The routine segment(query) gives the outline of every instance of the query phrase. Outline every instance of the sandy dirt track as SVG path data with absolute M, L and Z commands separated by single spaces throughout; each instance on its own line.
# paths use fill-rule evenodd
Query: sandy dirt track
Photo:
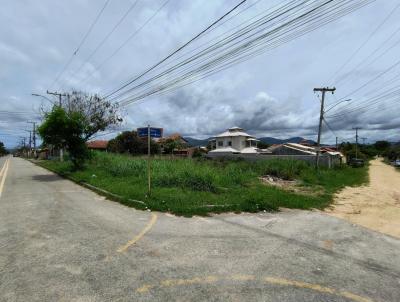
M 347 187 L 336 195 L 332 208 L 327 210 L 327 213 L 336 217 L 342 218 L 371 229 L 377 231 L 400 238 L 400 172 L 393 167 L 386 164 L 380 159 L 376 159 L 370 162 L 369 172 L 370 182 L 368 185 L 359 187 Z

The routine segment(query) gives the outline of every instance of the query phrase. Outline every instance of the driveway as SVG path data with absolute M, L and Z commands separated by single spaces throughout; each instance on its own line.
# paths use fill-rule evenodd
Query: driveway
M 90 191 L 19 158 L 11 158 L 1 161 L 0 185 L 4 180 L 0 202 L 0 301 L 297 301 L 354 301 L 358 302 L 379 301 L 400 301 L 400 240 L 367 229 L 322 213 L 305 211 L 284 211 L 279 213 L 233 214 L 189 218 L 177 217 L 169 214 L 138 211 L 107 200 Z
M 384 163 L 380 158 L 370 161 L 369 174 L 370 181 L 368 185 L 360 187 L 347 187 L 337 195 L 334 201 L 333 208 L 327 211 L 331 215 L 349 220 L 350 222 L 358 224 L 374 230 L 400 238 L 400 172 L 393 167 Z

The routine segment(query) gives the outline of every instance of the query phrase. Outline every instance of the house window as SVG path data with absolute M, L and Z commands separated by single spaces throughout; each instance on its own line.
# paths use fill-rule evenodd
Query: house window
M 228 141 L 228 146 L 232 146 L 232 142 L 230 141 Z
M 223 141 L 218 141 L 218 145 L 219 147 L 223 147 Z

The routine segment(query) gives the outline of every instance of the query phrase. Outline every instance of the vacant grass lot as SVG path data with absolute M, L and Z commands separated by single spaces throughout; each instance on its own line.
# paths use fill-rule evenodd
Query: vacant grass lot
M 182 215 L 205 214 L 209 212 L 276 210 L 280 207 L 305 209 L 326 207 L 331 202 L 333 194 L 345 186 L 353 186 L 360 185 L 368 181 L 367 168 L 356 168 L 344 167 L 333 169 L 321 169 L 317 171 L 312 167 L 304 162 L 293 160 L 270 160 L 254 162 L 238 161 L 222 161 L 179 159 L 152 159 L 152 195 L 147 198 L 147 172 L 145 159 L 122 155 L 95 152 L 82 171 L 73 171 L 71 163 L 67 161 L 61 163 L 57 160 L 41 161 L 40 165 L 78 182 L 85 182 L 121 196 L 120 202 L 133 207 L 143 208 L 129 199 L 143 200 L 149 209 L 161 211 L 167 211 Z M 272 175 L 288 180 L 300 180 L 295 190 L 288 190 L 265 184 L 259 178 L 264 175 Z

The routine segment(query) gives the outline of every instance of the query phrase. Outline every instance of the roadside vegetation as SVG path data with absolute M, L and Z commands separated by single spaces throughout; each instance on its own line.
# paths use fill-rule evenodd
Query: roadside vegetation
M 359 168 L 353 168 L 345 166 L 332 169 L 321 169 L 317 171 L 305 162 L 293 160 L 273 160 L 253 162 L 241 161 L 214 161 L 202 159 L 171 159 L 155 158 L 151 160 L 152 170 L 152 195 L 147 197 L 147 185 L 146 158 L 98 152 L 93 152 L 90 158 L 80 170 L 76 170 L 73 163 L 68 160 L 61 162 L 57 160 L 40 161 L 40 165 L 71 179 L 77 182 L 84 182 L 115 194 L 121 196 L 120 202 L 133 207 L 170 212 L 181 215 L 206 214 L 210 212 L 243 211 L 253 212 L 262 210 L 271 211 L 277 210 L 281 207 L 305 209 L 327 207 L 331 201 L 334 193 L 346 186 L 356 186 L 368 182 L 367 167 Z M 284 180 L 298 180 L 287 188 L 266 184 L 260 178 L 267 175 L 277 177 Z M 133 200 L 140 200 L 145 202 L 146 206 L 141 205 Z

